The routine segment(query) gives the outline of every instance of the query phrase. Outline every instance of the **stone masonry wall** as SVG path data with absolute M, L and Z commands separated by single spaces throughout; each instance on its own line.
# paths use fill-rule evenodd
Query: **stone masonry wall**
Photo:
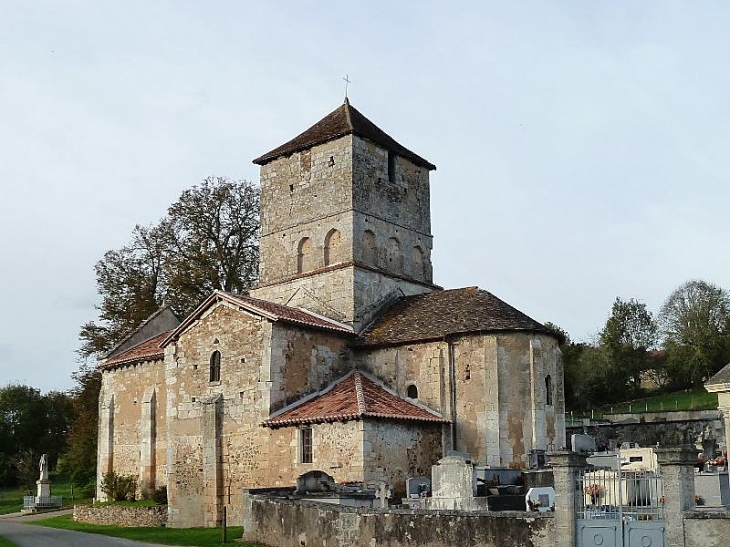
M 139 507 L 117 506 L 103 506 L 75 505 L 73 511 L 73 521 L 101 525 L 110 525 L 128 527 L 164 527 L 167 523 L 167 505 Z
M 261 426 L 273 410 L 304 395 L 320 389 L 350 369 L 346 338 L 334 333 L 296 329 L 282 323 L 271 323 L 222 302 L 211 309 L 166 349 L 169 415 L 173 416 L 168 437 L 170 455 L 168 496 L 170 503 L 170 527 L 214 525 L 220 520 L 222 507 L 227 506 L 230 519 L 240 518 L 240 497 L 235 494 L 245 488 L 293 485 L 300 474 L 328 462 L 337 469 L 324 469 L 340 480 L 362 480 L 362 435 L 356 424 L 324 424 L 313 427 L 315 455 L 314 464 L 300 464 L 298 457 L 299 437 L 297 428 L 268 429 Z M 221 378 L 219 382 L 209 382 L 209 359 L 214 350 L 221 353 Z
M 295 154 L 277 159 L 260 168 L 262 223 L 260 281 L 263 286 L 296 273 L 297 244 L 305 231 L 328 226 L 321 235 L 311 231 L 316 256 L 320 257 L 325 235 L 330 227 L 339 227 L 343 236 L 342 247 L 352 250 L 351 215 L 342 215 L 352 210 L 352 136 L 347 136 Z M 296 230 L 298 237 L 292 237 L 290 230 Z
M 351 324 L 358 330 L 372 315 L 373 308 L 396 288 L 402 287 L 405 294 L 415 294 L 432 289 L 429 178 L 428 170 L 416 166 L 404 158 L 396 157 L 394 180 L 389 179 L 387 150 L 358 137 L 347 136 L 273 161 L 261 167 L 262 234 L 260 248 L 260 286 L 251 294 L 263 299 L 300 306 Z
M 456 396 L 456 449 L 468 452 L 480 463 L 525 468 L 529 463 L 529 453 L 533 448 L 545 450 L 554 447 L 561 447 L 565 444 L 563 381 L 562 363 L 556 341 L 552 337 L 518 333 L 507 333 L 498 335 L 473 335 L 456 338 L 453 342 L 453 362 Z M 443 340 L 362 351 L 355 357 L 358 366 L 373 373 L 406 399 L 409 385 L 415 385 L 418 390 L 418 402 L 448 418 L 452 416 L 450 400 L 451 381 L 449 344 Z M 547 404 L 546 375 L 551 375 L 553 388 L 552 406 Z M 444 451 L 449 449 L 448 442 L 444 442 Z
M 245 540 L 278 547 L 499 547 L 506 545 L 517 545 L 521 547 L 554 547 L 554 520 L 551 513 L 479 512 L 470 513 L 446 511 L 357 509 L 300 501 L 271 499 L 261 495 L 245 494 L 244 499 L 245 512 L 243 520 Z
M 730 511 L 718 512 L 694 511 L 684 513 L 684 533 L 685 547 L 725 547 L 728 543 L 728 538 L 730 538 Z
M 154 426 L 153 443 L 154 483 L 147 486 L 151 488 L 166 485 L 167 438 L 166 433 L 167 426 L 166 411 L 166 390 L 164 365 L 163 360 L 140 363 L 103 371 L 100 398 L 101 406 L 113 399 L 111 415 L 102 411 L 100 415 L 100 439 L 109 438 L 111 447 L 99 445 L 99 464 L 97 468 L 97 497 L 104 500 L 104 496 L 100 489 L 103 473 L 111 471 L 125 475 L 132 475 L 138 478 L 138 483 L 141 487 L 145 481 L 145 473 L 142 456 L 142 446 L 145 441 L 145 428 L 143 422 L 143 407 L 154 393 Z M 102 452 L 112 452 L 112 458 L 106 458 Z
M 365 481 L 384 481 L 389 484 L 396 498 L 406 496 L 406 481 L 409 476 L 430 476 L 432 466 L 437 464 L 439 459 L 443 456 L 442 443 L 442 424 L 407 423 L 399 422 L 367 420 L 364 424 L 364 449 Z

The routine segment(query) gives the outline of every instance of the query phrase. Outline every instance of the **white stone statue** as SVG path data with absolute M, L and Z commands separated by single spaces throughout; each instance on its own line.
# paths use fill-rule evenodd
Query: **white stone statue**
M 49 477 L 48 473 L 47 462 L 47 454 L 43 454 L 40 459 L 39 463 L 40 479 L 42 481 L 46 480 L 47 481 Z

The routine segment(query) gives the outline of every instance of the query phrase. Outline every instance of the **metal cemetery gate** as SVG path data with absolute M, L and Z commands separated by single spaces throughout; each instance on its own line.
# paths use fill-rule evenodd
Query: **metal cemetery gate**
M 577 507 L 576 535 L 577 547 L 666 547 L 662 482 L 658 472 L 650 471 L 630 471 L 607 468 L 589 467 L 580 474 L 576 487 Z

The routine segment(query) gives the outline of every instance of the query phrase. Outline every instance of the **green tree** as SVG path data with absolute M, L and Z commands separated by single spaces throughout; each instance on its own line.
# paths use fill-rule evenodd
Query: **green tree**
M 101 297 L 98 321 L 87 322 L 80 331 L 81 347 L 79 352 L 82 357 L 105 355 L 120 340 L 167 301 L 179 316 L 185 316 L 215 289 L 244 293 L 255 281 L 258 268 L 259 189 L 248 182 L 209 177 L 200 184 L 184 191 L 178 200 L 169 207 L 167 214 L 158 224 L 150 227 L 135 226 L 130 243 L 117 250 L 109 250 L 96 265 L 97 290 Z
M 17 484 L 19 479 L 27 483 L 29 470 L 33 468 L 41 454 L 47 453 L 50 459 L 49 464 L 54 467 L 58 457 L 65 449 L 66 435 L 69 425 L 73 419 L 73 412 L 68 395 L 54 391 L 43 396 L 38 389 L 22 385 L 11 385 L 0 389 L 0 484 L 4 485 Z
M 136 328 L 166 301 L 179 317 L 184 317 L 215 289 L 244 293 L 255 281 L 258 269 L 259 188 L 246 181 L 235 181 L 220 177 L 208 177 L 201 184 L 184 191 L 158 224 L 149 227 L 135 226 L 130 243 L 116 250 L 109 250 L 95 266 L 98 293 L 101 297 L 98 319 L 82 326 L 80 333 L 81 346 L 79 352 L 84 364 L 74 376 L 76 384 L 73 394 L 76 417 L 69 435 L 66 462 L 74 481 L 80 485 L 91 483 L 95 478 L 98 413 L 98 398 L 101 382 L 99 373 L 86 359 L 103 357 L 126 335 Z
M 630 396 L 637 396 L 641 391 L 641 375 L 648 367 L 648 352 L 656 345 L 658 329 L 657 323 L 645 304 L 633 299 L 625 301 L 617 297 L 612 307 L 612 312 L 599 336 L 600 344 L 605 354 L 607 367 L 605 387 L 608 395 L 616 400 Z
M 73 482 L 78 486 L 85 486 L 94 483 L 96 476 L 97 432 L 98 424 L 98 400 L 101 384 L 101 373 L 94 367 L 85 364 L 73 375 L 76 385 L 72 391 L 75 419 L 70 428 L 67 440 L 68 449 L 64 457 L 64 466 Z
M 697 386 L 725 365 L 730 359 L 730 296 L 727 291 L 713 284 L 699 280 L 690 280 L 681 285 L 671 293 L 660 310 L 659 319 L 664 340 L 663 345 L 667 353 L 667 369 L 672 387 L 677 388 Z

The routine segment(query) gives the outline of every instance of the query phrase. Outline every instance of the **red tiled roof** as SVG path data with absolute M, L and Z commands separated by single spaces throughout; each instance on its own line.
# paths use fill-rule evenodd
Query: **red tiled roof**
M 488 292 L 475 287 L 436 291 L 425 294 L 401 298 L 379 315 L 373 323 L 361 334 L 360 343 L 366 346 L 376 346 L 393 345 L 418 341 L 442 339 L 446 336 L 475 332 L 521 331 L 550 333 L 538 322 Z
M 394 394 L 360 371 L 354 371 L 339 380 L 322 392 L 305 398 L 262 423 L 266 427 L 280 427 L 303 424 L 356 420 L 367 418 L 445 423 L 449 421 L 432 412 L 405 400 Z
M 293 139 L 256 159 L 252 163 L 263 165 L 277 158 L 297 152 L 351 134 L 364 138 L 385 148 L 409 160 L 416 165 L 432 170 L 436 169 L 436 166 L 404 147 L 383 131 L 351 105 L 347 99 L 342 105 L 311 127 Z
M 345 325 L 334 320 L 313 313 L 301 308 L 291 307 L 248 296 L 241 295 L 220 291 L 242 304 L 267 313 L 271 315 L 274 320 L 279 320 L 329 330 L 334 330 L 353 334 L 352 329 Z
M 156 360 L 164 358 L 164 351 L 160 346 L 161 343 L 173 330 L 168 330 L 129 349 L 103 362 L 100 366 L 101 369 L 106 369 L 125 364 L 131 364 L 136 362 Z

